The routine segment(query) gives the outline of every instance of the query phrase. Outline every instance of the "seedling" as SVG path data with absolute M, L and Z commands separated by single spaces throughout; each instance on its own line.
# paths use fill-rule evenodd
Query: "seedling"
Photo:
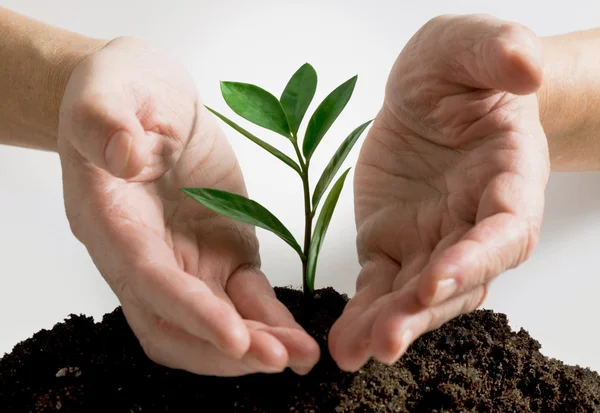
M 185 194 L 213 211 L 244 223 L 268 230 L 277 235 L 297 252 L 302 262 L 303 274 L 303 292 L 308 295 L 313 292 L 318 257 L 332 216 L 350 168 L 346 169 L 333 185 L 323 203 L 313 231 L 313 220 L 320 202 L 352 148 L 371 121 L 365 122 L 349 134 L 339 147 L 322 173 L 312 193 L 309 181 L 309 170 L 311 159 L 320 142 L 346 106 L 354 90 L 357 76 L 351 78 L 332 91 L 319 105 L 308 122 L 302 142 L 298 139 L 298 131 L 308 108 L 313 100 L 317 85 L 317 73 L 311 65 L 306 63 L 297 70 L 288 83 L 279 99 L 264 89 L 252 84 L 235 82 L 221 82 L 221 92 L 226 103 L 237 115 L 259 126 L 284 136 L 293 146 L 298 162 L 294 160 L 216 111 L 207 107 L 212 113 L 241 134 L 276 157 L 297 172 L 301 179 L 304 194 L 305 222 L 304 247 L 300 246 L 292 234 L 278 218 L 257 202 L 237 194 L 210 188 L 181 188 Z

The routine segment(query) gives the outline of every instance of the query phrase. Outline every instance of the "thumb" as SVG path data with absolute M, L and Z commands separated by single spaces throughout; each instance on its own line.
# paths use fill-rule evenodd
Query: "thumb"
M 432 29 L 436 31 L 436 46 L 431 51 L 438 56 L 446 56 L 439 61 L 445 62 L 444 72 L 449 81 L 480 89 L 496 89 L 519 95 L 531 94 L 537 91 L 542 84 L 543 64 L 543 51 L 541 41 L 534 32 L 520 24 L 501 20 L 488 15 L 471 15 L 467 16 L 442 16 L 431 21 Z
M 145 131 L 140 122 L 133 108 L 129 108 L 125 103 L 105 95 L 87 94 L 77 98 L 75 102 L 63 101 L 59 126 L 59 136 L 65 139 L 85 158 L 90 162 L 117 177 L 126 179 L 135 177 L 145 168 L 150 155 L 150 149 Z

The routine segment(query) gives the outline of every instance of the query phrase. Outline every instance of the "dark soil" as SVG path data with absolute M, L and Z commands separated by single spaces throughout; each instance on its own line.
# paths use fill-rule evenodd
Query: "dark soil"
M 146 358 L 119 309 L 105 316 L 101 323 L 96 324 L 89 317 L 73 316 L 49 331 L 43 330 L 14 348 L 13 352 L 0 360 L 0 412 L 75 412 L 79 413 L 186 412 L 334 412 L 519 412 L 600 412 L 600 376 L 587 369 L 568 366 L 540 354 L 540 344 L 524 331 L 512 332 L 504 315 L 482 310 L 458 318 L 439 329 L 420 338 L 397 364 L 391 367 L 372 362 L 355 375 L 341 372 L 328 356 L 325 342 L 329 328 L 342 311 L 347 299 L 331 289 L 319 290 L 316 300 L 306 301 L 299 291 L 277 288 L 277 293 L 303 326 L 318 340 L 323 350 L 323 359 L 307 377 L 300 377 L 288 371 L 275 375 L 255 375 L 238 378 L 201 377 L 161 367 Z

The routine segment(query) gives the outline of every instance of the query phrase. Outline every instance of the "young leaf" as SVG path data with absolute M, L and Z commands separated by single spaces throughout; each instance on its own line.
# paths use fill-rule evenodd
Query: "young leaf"
M 314 96 L 317 85 L 317 74 L 314 68 L 310 64 L 306 63 L 299 68 L 291 78 L 284 90 L 280 99 L 281 104 L 287 116 L 292 134 L 296 135 L 305 114 Z
M 182 188 L 181 190 L 187 195 L 204 206 L 220 214 L 244 223 L 265 229 L 275 234 L 297 251 L 301 257 L 304 257 L 301 247 L 287 228 L 270 212 L 264 207 L 258 203 L 250 199 L 240 195 L 220 190 L 208 188 Z
M 279 100 L 269 92 L 255 85 L 245 83 L 233 82 L 221 82 L 221 89 L 223 97 L 230 108 L 240 116 L 257 125 L 281 134 L 287 138 L 291 139 L 290 128 L 286 116 Z
M 335 183 L 326 199 L 316 224 L 314 233 L 312 237 L 307 259 L 306 281 L 309 287 L 310 291 L 314 291 L 314 286 L 317 263 L 320 250 L 335 208 L 344 184 L 347 175 L 350 169 L 347 169 Z
M 322 102 L 315 111 L 309 122 L 303 143 L 303 155 L 309 160 L 313 153 L 323 137 L 327 132 L 344 109 L 352 94 L 358 77 L 354 76 L 331 92 Z
M 269 152 L 276 157 L 291 167 L 297 172 L 301 174 L 301 169 L 297 163 L 289 157 L 274 147 L 260 139 L 241 127 L 236 124 L 232 121 L 211 108 L 206 106 L 207 109 L 227 124 L 250 140 Z
M 324 170 L 315 188 L 312 199 L 313 211 L 316 211 L 319 202 L 324 193 L 355 144 L 360 136 L 372 121 L 372 119 L 356 128 L 342 143 Z

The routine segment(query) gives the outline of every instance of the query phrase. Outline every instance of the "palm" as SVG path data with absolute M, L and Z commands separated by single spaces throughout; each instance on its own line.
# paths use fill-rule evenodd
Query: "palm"
M 508 201 L 500 198 L 504 186 L 518 185 L 522 175 L 529 174 L 527 155 L 534 143 L 525 139 L 528 134 L 513 118 L 504 115 L 519 110 L 537 110 L 536 101 L 530 97 L 509 96 L 503 93 L 471 94 L 467 92 L 461 99 L 470 101 L 468 113 L 461 107 L 451 104 L 439 107 L 440 116 L 466 119 L 474 115 L 475 119 L 462 125 L 459 131 L 452 126 L 429 136 L 421 136 L 416 132 L 398 124 L 392 126 L 389 118 L 395 116 L 384 109 L 378 118 L 363 148 L 356 170 L 355 184 L 357 225 L 359 236 L 359 253 L 362 260 L 376 259 L 389 260 L 385 267 L 394 266 L 398 271 L 391 271 L 387 280 L 389 291 L 398 290 L 418 274 L 437 254 L 458 241 L 498 202 Z M 450 136 L 461 145 L 438 141 L 436 136 Z M 501 101 L 500 105 L 490 104 Z M 430 117 L 433 124 L 438 122 Z
M 119 298 L 128 321 L 150 357 L 163 364 L 203 374 L 236 375 L 259 371 L 277 371 L 289 365 L 304 371 L 318 360 L 318 346 L 295 322 L 285 307 L 278 302 L 266 278 L 259 268 L 258 245 L 253 228 L 216 214 L 200 206 L 181 192 L 181 187 L 211 187 L 245 195 L 245 185 L 235 155 L 215 120 L 199 101 L 194 83 L 183 69 L 168 62 L 167 58 L 129 39 L 115 41 L 79 67 L 73 74 L 63 102 L 59 141 L 63 167 L 66 210 L 75 234 L 86 246 L 93 260 Z M 110 133 L 123 128 L 140 132 L 129 157 L 130 164 L 138 164 L 140 172 L 130 179 L 120 179 L 85 159 L 76 147 L 79 135 L 93 141 L 98 130 L 107 129 Z M 89 96 L 96 98 L 82 106 L 81 100 Z M 88 124 L 107 113 L 100 123 Z M 118 117 L 133 112 L 133 118 Z
M 158 264 L 172 263 L 188 274 L 202 280 L 224 299 L 228 299 L 225 290 L 229 278 L 239 267 L 259 265 L 257 244 L 252 230 L 200 207 L 179 190 L 183 187 L 215 187 L 238 193 L 245 194 L 245 186 L 235 156 L 223 135 L 215 128 L 218 133 L 207 136 L 197 135 L 185 136 L 182 142 L 173 142 L 170 137 L 157 134 L 153 136 L 157 147 L 173 146 L 174 155 L 168 160 L 157 152 L 154 156 L 155 163 L 151 164 L 136 179 L 121 180 L 92 165 L 87 165 L 87 182 L 76 190 L 78 196 L 94 201 L 90 208 L 94 208 L 100 225 L 111 233 L 110 245 L 119 251 L 124 262 L 136 262 L 135 257 L 127 257 L 127 251 L 141 251 L 146 248 L 151 249 L 153 261 Z M 125 279 L 109 279 L 114 289 L 133 288 Z M 190 128 L 172 124 L 164 126 L 166 130 L 176 131 Z M 203 120 L 213 122 L 204 113 Z M 66 194 L 72 192 L 67 185 Z
M 444 17 L 429 23 L 411 39 L 398 59 L 388 80 L 385 102 L 361 150 L 355 174 L 355 194 L 358 249 L 362 270 L 357 283 L 357 292 L 332 330 L 330 348 L 338 363 L 350 370 L 359 368 L 371 354 L 381 361 L 394 362 L 415 338 L 458 315 L 475 309 L 483 301 L 490 281 L 500 273 L 519 264 L 529 256 L 536 244 L 543 211 L 544 191 L 549 171 L 548 147 L 539 119 L 537 97 L 531 93 L 539 84 L 539 74 L 527 56 L 513 54 L 504 44 L 521 41 L 527 34 L 512 27 L 497 35 L 485 35 L 501 26 L 484 18 Z M 490 51 L 490 55 L 473 55 L 472 50 Z M 357 344 L 345 344 L 352 337 Z

